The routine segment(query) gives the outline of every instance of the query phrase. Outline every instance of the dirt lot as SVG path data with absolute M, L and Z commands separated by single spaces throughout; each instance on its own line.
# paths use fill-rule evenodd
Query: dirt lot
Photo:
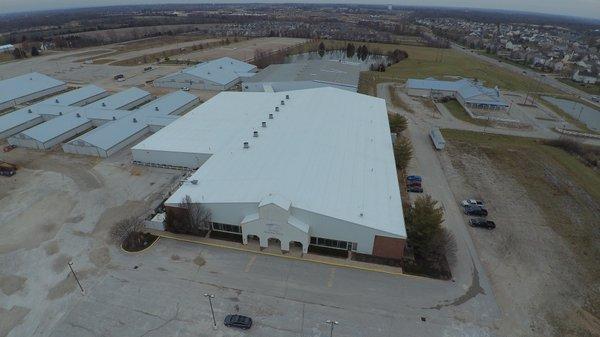
M 19 169 L 16 175 L 10 178 L 0 177 L 0 269 L 0 336 L 20 336 L 45 335 L 79 296 L 77 285 L 69 275 L 67 263 L 73 261 L 79 277 L 90 288 L 111 268 L 111 257 L 118 248 L 109 240 L 109 231 L 114 223 L 126 217 L 144 214 L 163 199 L 162 193 L 181 176 L 180 171 L 132 166 L 129 151 L 124 151 L 108 159 L 71 155 L 61 152 L 45 152 L 22 149 L 16 149 L 8 153 L 0 153 L 0 159 L 18 165 Z
M 240 60 L 249 60 L 253 58 L 256 50 L 258 49 L 268 51 L 273 51 L 290 46 L 302 43 L 306 41 L 305 39 L 293 38 L 288 38 L 268 37 L 266 38 L 259 38 L 235 43 L 225 46 L 209 49 L 202 50 L 173 57 L 172 59 L 196 61 L 204 61 L 216 58 L 228 56 Z
M 598 220 L 600 212 L 600 175 L 563 151 L 543 145 L 531 139 L 452 130 L 443 130 L 447 149 L 441 156 L 449 181 L 457 202 L 468 197 L 481 198 L 487 203 L 491 218 L 498 226 L 492 231 L 474 228 L 468 228 L 492 283 L 495 295 L 505 317 L 500 328 L 507 335 L 532 336 L 600 336 L 600 266 L 596 258 L 600 255 Z

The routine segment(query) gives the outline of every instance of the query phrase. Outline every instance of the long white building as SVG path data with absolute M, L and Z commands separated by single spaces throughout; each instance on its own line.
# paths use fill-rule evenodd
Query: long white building
M 27 74 L 3 80 L 0 80 L 0 111 L 15 106 L 19 104 L 30 101 L 59 92 L 67 89 L 66 83 L 61 81 L 39 73 L 35 72 Z
M 227 92 L 221 93 L 164 128 L 132 148 L 133 160 L 140 164 L 195 168 L 199 169 L 164 203 L 174 215 L 182 199 L 186 196 L 212 210 L 213 230 L 240 234 L 244 243 L 256 238 L 262 247 L 268 246 L 270 241 L 279 241 L 283 250 L 288 250 L 290 244 L 301 245 L 305 253 L 309 245 L 322 246 L 390 258 L 400 258 L 403 253 L 406 233 L 385 100 L 333 88 L 317 88 L 277 93 L 249 92 Z
M 178 88 L 180 89 L 185 88 L 220 91 L 229 89 L 240 82 L 243 79 L 255 75 L 257 69 L 254 65 L 228 57 L 221 58 L 205 62 L 155 80 L 153 86 L 160 87 Z

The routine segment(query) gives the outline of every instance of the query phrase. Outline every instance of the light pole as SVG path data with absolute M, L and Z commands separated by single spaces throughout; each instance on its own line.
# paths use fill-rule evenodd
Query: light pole
M 334 326 L 340 324 L 337 321 L 327 320 L 326 319 L 325 323 L 330 325 L 330 337 L 334 336 L 333 335 L 333 332 Z
M 216 321 L 212 304 L 212 299 L 216 296 L 212 294 L 205 293 L 204 296 L 208 298 L 211 311 L 213 322 L 213 328 L 216 329 L 217 327 Z

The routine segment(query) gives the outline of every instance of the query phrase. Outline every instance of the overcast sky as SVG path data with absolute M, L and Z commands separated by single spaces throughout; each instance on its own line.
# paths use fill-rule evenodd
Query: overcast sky
M 524 11 L 577 16 L 600 19 L 600 0 L 405 0 L 401 1 L 395 0 L 384 1 L 354 0 L 339 1 L 335 0 L 290 1 L 282 0 L 253 0 L 249 1 L 235 0 L 224 1 L 220 0 L 207 1 L 189 0 L 0 0 L 0 13 L 36 10 L 95 6 L 112 5 L 170 3 L 235 3 L 254 2 L 302 2 L 325 3 L 349 3 L 388 4 L 434 6 L 468 7 L 477 8 L 517 10 Z

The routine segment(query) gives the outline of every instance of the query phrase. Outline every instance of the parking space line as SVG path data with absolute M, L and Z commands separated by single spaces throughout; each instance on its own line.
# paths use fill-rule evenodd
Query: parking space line
M 251 267 L 256 259 L 256 255 L 253 255 L 248 262 L 244 270 L 244 272 L 248 273 L 250 271 Z
M 331 288 L 333 284 L 333 282 L 335 275 L 336 268 L 331 268 L 331 270 L 328 278 L 327 285 L 328 288 Z

